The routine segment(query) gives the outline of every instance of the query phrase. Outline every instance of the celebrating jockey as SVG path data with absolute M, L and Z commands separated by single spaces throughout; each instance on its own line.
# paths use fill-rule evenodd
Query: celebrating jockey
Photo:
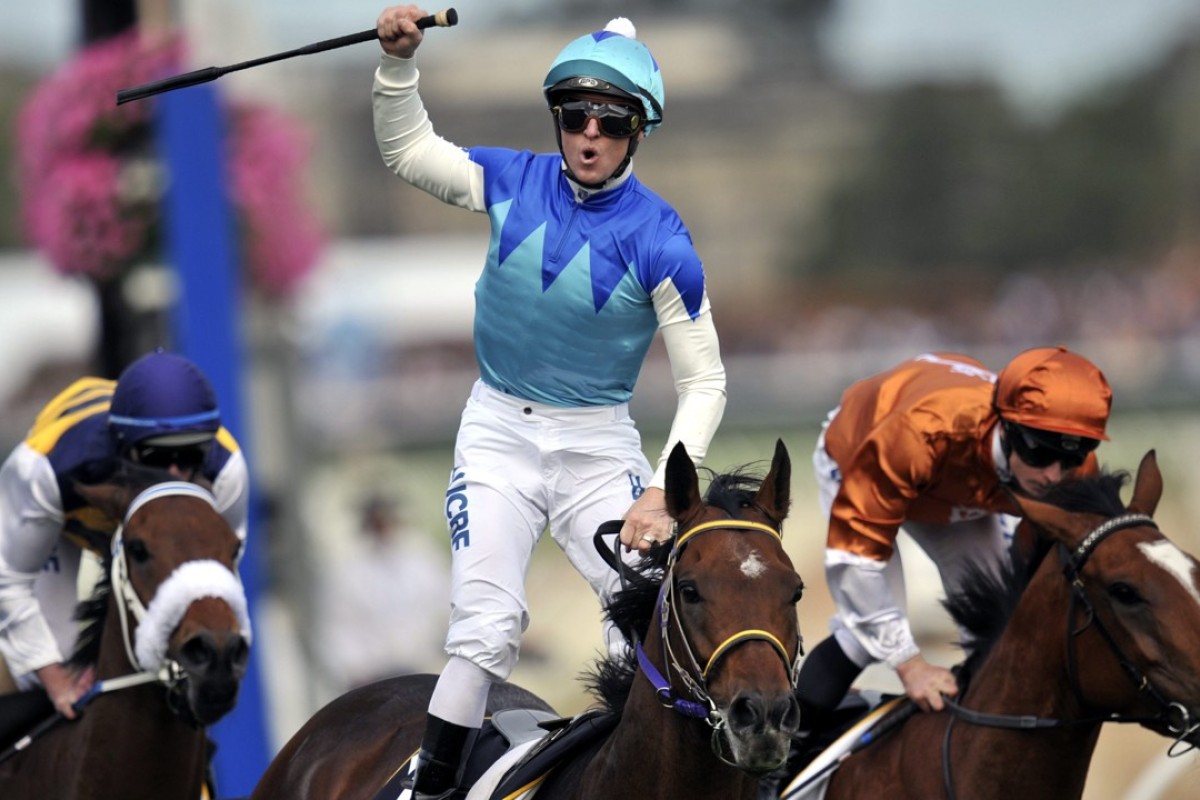
M 725 406 L 725 375 L 706 291 L 704 270 L 686 228 L 674 209 L 636 179 L 631 161 L 643 140 L 662 123 L 665 97 L 659 65 L 625 18 L 570 42 L 552 62 L 543 84 L 560 152 L 547 154 L 488 147 L 459 148 L 434 134 L 417 90 L 419 75 L 412 58 L 423 37 L 413 22 L 427 12 L 412 6 L 389 7 L 378 18 L 378 34 L 384 51 L 374 81 L 374 127 L 383 160 L 398 176 L 448 203 L 489 215 L 492 236 L 475 294 L 474 346 L 480 373 L 461 419 L 446 506 L 452 544 L 452 609 L 446 648 L 449 658 L 434 691 L 413 790 L 415 798 L 444 798 L 453 792 L 482 721 L 489 684 L 510 676 L 529 617 L 524 581 L 536 543 L 546 529 L 603 601 L 617 588 L 617 577 L 596 553 L 591 540 L 601 522 L 622 518 L 621 542 L 642 551 L 672 535 L 663 492 L 666 455 L 680 441 L 696 463 L 702 461 Z M 661 331 L 678 395 L 676 414 L 657 468 L 651 469 L 627 405 L 655 332 Z M 611 625 L 605 632 L 611 649 L 625 646 Z

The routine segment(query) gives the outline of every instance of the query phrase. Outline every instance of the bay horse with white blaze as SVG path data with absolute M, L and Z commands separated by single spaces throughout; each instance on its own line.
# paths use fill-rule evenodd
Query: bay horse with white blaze
M 521 788 L 539 798 L 585 800 L 620 797 L 703 800 L 752 799 L 761 776 L 784 762 L 800 716 L 794 696 L 795 667 L 801 644 L 796 606 L 804 587 L 781 543 L 780 527 L 790 506 L 790 460 L 781 441 L 763 480 L 735 473 L 715 476 L 702 497 L 696 468 L 681 445 L 670 453 L 666 475 L 666 506 L 680 531 L 671 543 L 653 551 L 608 608 L 613 621 L 637 644 L 625 658 L 601 660 L 590 678 L 593 691 L 612 714 L 610 732 L 583 746 L 574 755 Z M 372 800 L 420 745 L 433 676 L 392 678 L 345 695 L 323 708 L 282 748 L 257 786 L 251 800 Z M 545 709 L 547 705 L 512 685 L 498 684 L 492 690 L 490 710 L 521 705 Z
M 1101 727 L 1107 722 L 1135 722 L 1172 740 L 1167 752 L 1177 755 L 1200 744 L 1200 567 L 1195 559 L 1165 537 L 1152 518 L 1163 490 L 1162 477 L 1152 450 L 1141 461 L 1128 508 L 1119 498 L 1128 473 L 1105 474 L 1061 483 L 1040 500 L 1016 496 L 1022 515 L 1041 535 L 1041 548 L 1027 566 L 1019 558 L 1006 576 L 976 575 L 974 585 L 945 603 L 957 622 L 976 636 L 959 677 L 961 695 L 944 712 L 917 714 L 873 744 L 851 753 L 829 778 L 825 800 L 886 796 L 895 800 L 964 799 L 1076 800 L 1081 797 Z M 787 800 L 818 796 L 794 783 L 780 795 Z
M 206 782 L 209 752 L 205 729 L 233 709 L 249 655 L 250 635 L 246 597 L 235 570 L 242 542 L 216 508 L 212 494 L 195 484 L 173 481 L 160 471 L 126 466 L 107 484 L 77 488 L 95 507 L 123 523 L 111 540 L 111 548 L 92 597 L 79 607 L 87 624 L 71 663 L 78 668 L 94 667 L 96 685 L 75 707 L 81 711 L 77 720 L 52 724 L 0 764 L 0 796 L 8 800 L 199 800 Z

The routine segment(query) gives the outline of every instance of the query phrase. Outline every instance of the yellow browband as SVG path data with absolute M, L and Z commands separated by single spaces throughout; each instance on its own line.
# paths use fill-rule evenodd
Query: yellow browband
M 715 520 L 700 524 L 679 535 L 674 546 L 676 550 L 680 549 L 689 539 L 700 533 L 715 529 L 734 529 L 755 530 L 769 534 L 782 541 L 782 535 L 778 530 L 766 524 L 749 521 L 735 520 Z

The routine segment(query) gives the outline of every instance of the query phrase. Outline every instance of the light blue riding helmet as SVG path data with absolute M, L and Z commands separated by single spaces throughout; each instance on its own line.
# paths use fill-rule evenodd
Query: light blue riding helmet
M 198 366 L 185 357 L 159 349 L 140 358 L 127 367 L 118 378 L 111 402 L 108 421 L 110 430 L 122 451 L 142 443 L 166 446 L 182 446 L 198 444 L 212 440 L 220 427 L 220 415 L 213 387 Z
M 659 66 L 647 47 L 635 38 L 636 30 L 629 20 L 623 17 L 611 20 L 604 30 L 584 35 L 570 42 L 553 61 L 544 81 L 543 90 L 550 107 L 557 105 L 556 97 L 564 91 L 582 91 L 612 95 L 641 105 L 646 122 L 643 129 L 647 135 L 662 122 L 665 99 L 665 91 Z

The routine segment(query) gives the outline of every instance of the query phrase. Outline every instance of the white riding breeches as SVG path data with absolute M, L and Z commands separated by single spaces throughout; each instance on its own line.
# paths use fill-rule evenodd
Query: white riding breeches
M 477 382 L 463 412 L 445 506 L 452 550 L 451 614 L 446 646 L 446 654 L 468 660 L 497 679 L 508 678 L 517 661 L 521 636 L 530 622 L 525 582 L 536 545 L 546 530 L 604 603 L 619 586 L 619 577 L 596 552 L 593 537 L 602 522 L 621 519 L 647 485 L 653 472 L 642 450 L 640 437 L 625 405 L 585 408 L 558 408 L 505 395 Z M 621 646 L 620 633 L 607 627 L 604 633 L 610 647 Z

